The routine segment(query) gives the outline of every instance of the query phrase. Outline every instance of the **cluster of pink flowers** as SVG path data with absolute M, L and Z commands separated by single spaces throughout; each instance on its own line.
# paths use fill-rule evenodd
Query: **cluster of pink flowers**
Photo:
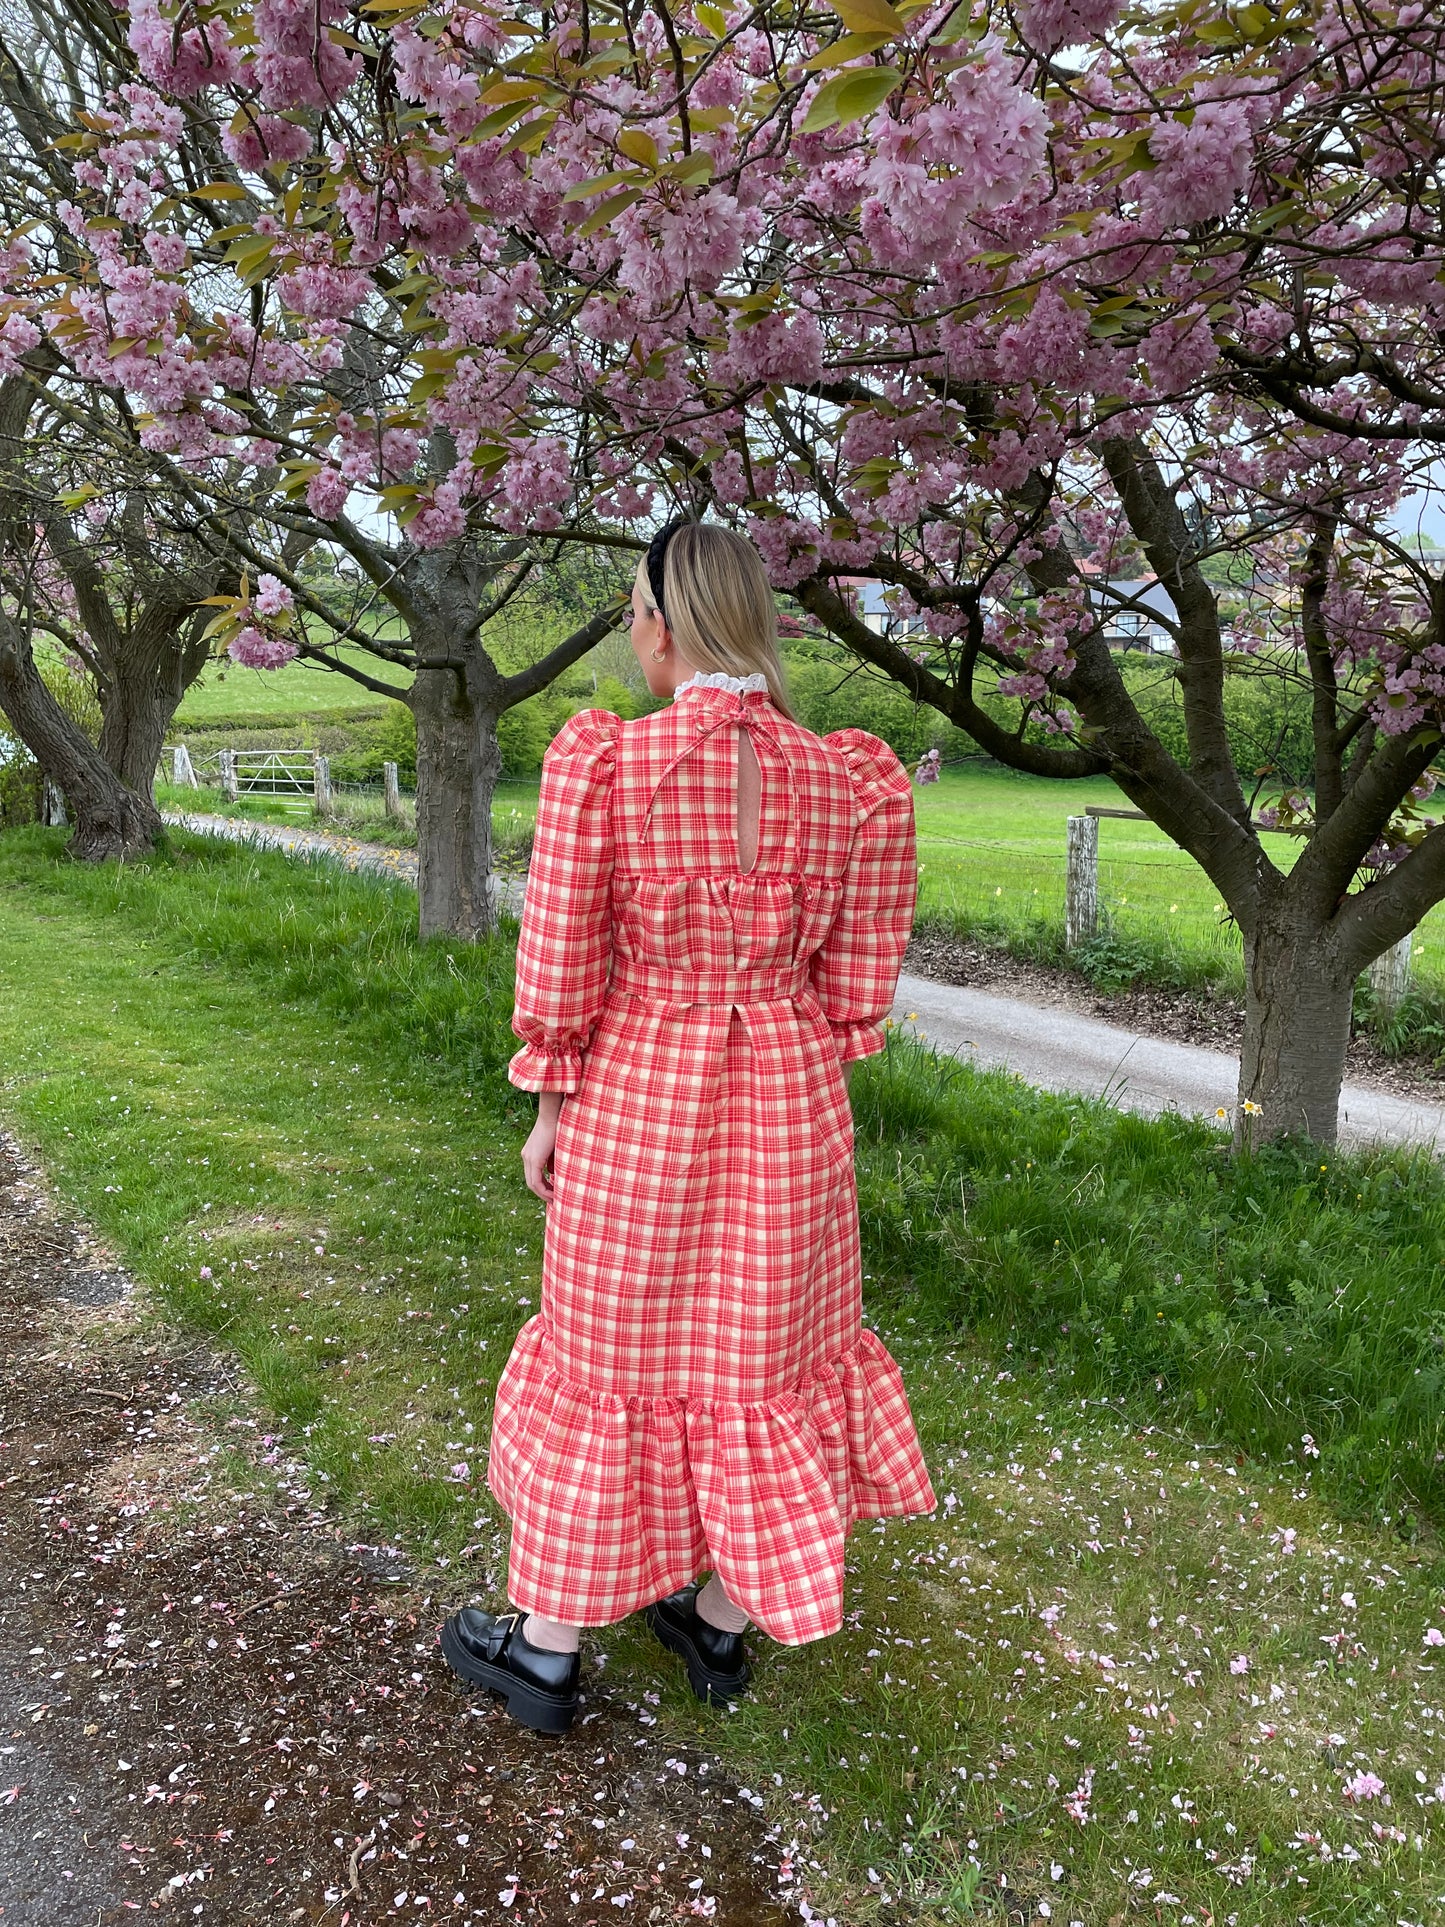
M 819 21 L 759 19 L 722 37 L 685 4 L 676 17 L 699 46 L 685 126 L 664 22 L 643 14 L 636 67 L 599 69 L 585 88 L 548 84 L 544 48 L 499 17 L 447 0 L 424 23 L 371 24 L 336 1 L 257 0 L 223 10 L 130 0 L 126 29 L 144 81 L 97 105 L 75 157 L 76 196 L 55 211 L 88 270 L 57 295 L 21 243 L 0 251 L 0 375 L 53 331 L 78 378 L 126 388 L 147 445 L 199 478 L 284 475 L 290 501 L 329 523 L 389 492 L 412 545 L 438 548 L 478 525 L 516 535 L 647 516 L 684 469 L 755 538 L 779 588 L 833 570 L 943 588 L 897 599 L 944 651 L 967 625 L 962 589 L 986 584 L 986 642 L 1013 664 L 998 686 L 1066 733 L 1075 719 L 1058 701 L 1091 615 L 1083 590 L 1038 595 L 1027 571 L 1059 533 L 1020 527 L 1017 500 L 1045 475 L 1080 502 L 1079 535 L 1107 566 L 1121 517 L 1096 455 L 1103 437 L 1144 436 L 1167 468 L 1202 475 L 1200 516 L 1240 530 L 1277 517 L 1294 541 L 1312 507 L 1345 493 L 1365 531 L 1395 510 L 1410 461 L 1363 430 L 1382 397 L 1365 373 L 1339 376 L 1306 436 L 1226 380 L 1222 358 L 1283 353 L 1300 324 L 1278 287 L 1307 286 L 1317 340 L 1381 344 L 1411 373 L 1438 371 L 1442 250 L 1419 232 L 1399 181 L 1431 126 L 1429 23 L 1405 17 L 1361 69 L 1350 32 L 1327 0 L 1314 49 L 1281 41 L 1262 68 L 1170 21 L 1115 42 L 1120 0 L 1019 0 L 1018 35 L 939 41 L 943 1 L 914 17 L 885 50 L 818 71 Z M 1324 615 L 1338 659 L 1375 675 L 1371 713 L 1387 735 L 1445 716 L 1445 647 L 1429 640 L 1429 611 L 1390 570 L 1335 566 Z M 224 249 L 187 209 L 173 155 L 199 98 L 262 216 Z M 1358 90 L 1367 151 L 1348 198 L 1291 187 L 1288 223 L 1266 218 L 1342 114 L 1341 88 Z M 1300 581 L 1285 564 L 1278 601 L 1240 622 L 1235 652 L 1295 645 Z M 238 661 L 287 660 L 289 610 L 263 608 L 261 589 L 229 646 Z M 891 65 L 862 110 L 804 131 L 804 114 L 838 82 L 875 75 Z M 551 14 L 554 51 L 580 59 L 585 27 L 571 0 Z M 1068 88 L 1038 59 L 1076 47 Z M 371 35 L 379 57 L 363 61 L 351 35 Z

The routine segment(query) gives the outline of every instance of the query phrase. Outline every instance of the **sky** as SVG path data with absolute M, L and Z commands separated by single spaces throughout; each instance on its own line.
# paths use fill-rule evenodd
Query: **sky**
M 1418 535 L 1431 544 L 1445 548 L 1445 505 L 1437 495 L 1416 495 L 1404 499 L 1392 520 L 1397 530 L 1403 534 Z

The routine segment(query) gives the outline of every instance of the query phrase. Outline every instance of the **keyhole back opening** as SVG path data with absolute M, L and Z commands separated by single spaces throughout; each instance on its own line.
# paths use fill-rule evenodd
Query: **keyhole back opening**
M 750 732 L 740 724 L 736 729 L 737 747 L 736 835 L 738 869 L 743 875 L 751 872 L 757 863 L 761 801 L 761 773 Z

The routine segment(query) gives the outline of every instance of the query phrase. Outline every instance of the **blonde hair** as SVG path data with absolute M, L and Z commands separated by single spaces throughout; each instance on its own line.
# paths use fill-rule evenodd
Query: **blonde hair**
M 773 704 L 795 721 L 777 645 L 777 615 L 772 589 L 757 549 L 743 535 L 722 526 L 689 523 L 678 529 L 666 545 L 663 568 L 664 618 L 682 657 L 697 670 L 740 676 L 759 673 L 766 677 Z

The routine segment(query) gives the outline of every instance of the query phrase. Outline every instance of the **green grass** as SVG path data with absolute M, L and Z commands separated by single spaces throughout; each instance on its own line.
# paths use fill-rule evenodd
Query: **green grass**
M 282 823 L 329 831 L 357 840 L 413 850 L 417 844 L 414 797 L 403 795 L 401 819 L 388 817 L 380 790 L 336 791 L 334 812 L 327 818 L 318 817 L 309 794 L 242 793 L 234 803 L 210 786 L 198 790 L 158 782 L 155 793 L 161 810 L 226 816 L 249 821 Z M 506 873 L 523 873 L 530 851 L 538 784 L 524 779 L 497 783 L 492 811 L 494 861 Z
M 1066 820 L 1089 806 L 1127 807 L 1127 800 L 1107 778 L 1064 785 L 979 763 L 947 768 L 938 784 L 915 790 L 920 866 L 920 920 L 1051 962 L 1064 961 L 1063 932 Z M 1239 939 L 1216 890 L 1195 862 L 1148 822 L 1104 818 L 1100 824 L 1100 896 L 1106 927 L 1093 949 L 1070 960 L 1106 986 L 1136 977 L 1189 985 L 1213 982 L 1243 994 Z M 1418 931 L 1415 968 L 1424 990 L 1445 989 L 1445 905 L 1430 912 Z M 535 817 L 537 782 L 520 780 L 498 787 L 497 818 L 520 824 Z M 1297 849 L 1292 839 L 1271 836 L 1266 841 L 1271 859 L 1289 865 Z M 1441 1022 L 1432 1002 L 1415 1027 Z
M 1139 1919 L 1323 1927 L 1445 1919 L 1444 1708 L 1425 1628 L 1440 1624 L 1438 1374 L 1445 1183 L 1432 1165 L 1399 1157 L 1312 1160 L 1285 1150 L 1232 1166 L 1204 1128 L 1138 1119 L 940 1065 L 902 1042 L 855 1080 L 870 1313 L 903 1364 L 942 1504 L 935 1518 L 862 1527 L 852 1543 L 846 1630 L 823 1647 L 765 1652 L 752 1701 L 726 1720 L 695 1707 L 631 1624 L 600 1634 L 608 1689 L 674 1733 L 714 1740 L 789 1842 L 801 1892 L 851 1927 L 892 1920 L 1082 1920 Z M 537 1300 L 541 1210 L 520 1185 L 517 1154 L 532 1108 L 507 1086 L 510 939 L 463 951 L 413 940 L 414 898 L 392 885 L 181 838 L 154 862 L 97 872 L 62 859 L 63 833 L 21 831 L 0 839 L 0 1066 L 6 1111 L 72 1201 L 152 1284 L 160 1307 L 233 1347 L 356 1531 L 450 1565 L 426 1576 L 432 1594 L 498 1587 L 503 1534 L 479 1487 L 490 1395 L 513 1332 Z M 1368 1768 L 1393 1803 L 1346 1804 L 1345 1779 Z
M 210 665 L 186 694 L 172 724 L 170 738 L 181 738 L 187 729 L 223 723 L 239 726 L 266 727 L 292 720 L 354 720 L 381 715 L 385 699 L 342 674 L 297 659 L 276 672 L 245 669 L 223 659 Z M 401 670 L 349 645 L 337 652 L 380 682 L 395 684 L 399 695 L 409 681 Z
M 947 768 L 938 784 L 915 790 L 921 874 L 920 915 L 960 931 L 1053 960 L 1062 954 L 1066 819 L 1090 806 L 1131 807 L 1108 778 L 1063 784 L 980 764 Z M 1198 865 L 1151 823 L 1104 818 L 1099 825 L 1099 889 L 1106 930 L 1094 956 L 1077 959 L 1091 975 L 1127 979 L 1134 974 L 1184 984 L 1215 982 L 1243 994 L 1239 939 L 1216 889 Z M 1416 936 L 1415 970 L 1423 982 L 1445 986 L 1445 906 L 1427 915 Z M 1269 859 L 1288 870 L 1299 848 L 1293 838 L 1265 835 Z

